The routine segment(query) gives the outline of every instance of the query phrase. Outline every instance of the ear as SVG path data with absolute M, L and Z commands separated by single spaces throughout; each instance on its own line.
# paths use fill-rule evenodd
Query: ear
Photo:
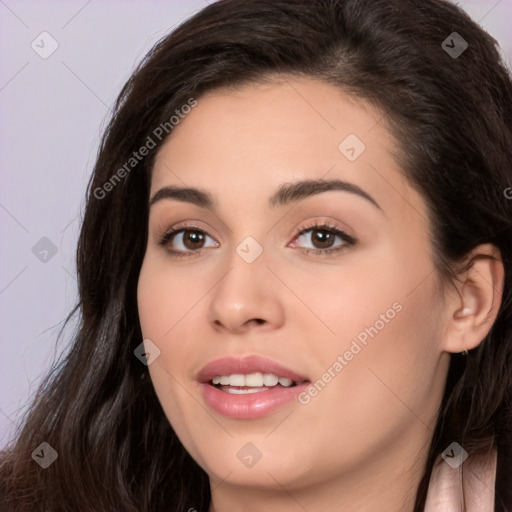
M 454 353 L 472 349 L 479 345 L 490 330 L 497 316 L 501 303 L 504 284 L 504 269 L 501 255 L 499 250 L 496 246 L 489 244 L 482 244 L 471 251 L 466 260 L 465 270 L 459 275 L 455 285 L 455 289 L 450 288 L 445 302 L 446 311 L 445 335 L 443 341 L 443 347 L 445 351 Z

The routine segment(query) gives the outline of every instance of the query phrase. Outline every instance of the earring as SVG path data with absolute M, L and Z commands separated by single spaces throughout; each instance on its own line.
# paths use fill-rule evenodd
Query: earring
M 468 354 L 468 350 L 465 350 L 459 353 L 463 356 L 467 356 Z

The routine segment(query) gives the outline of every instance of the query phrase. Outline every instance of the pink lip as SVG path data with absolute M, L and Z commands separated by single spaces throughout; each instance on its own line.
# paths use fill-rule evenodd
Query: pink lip
M 228 417 L 240 419 L 253 419 L 270 414 L 281 406 L 294 400 L 298 394 L 305 390 L 310 383 L 307 378 L 271 360 L 257 356 L 247 356 L 242 358 L 228 357 L 219 359 L 207 364 L 197 375 L 197 380 L 201 383 L 200 387 L 206 403 L 216 412 Z M 279 385 L 268 390 L 249 394 L 231 394 L 214 387 L 210 382 L 214 376 L 225 375 L 258 373 L 270 373 L 293 380 L 297 385 L 287 388 Z
M 203 383 L 200 385 L 203 396 L 208 405 L 218 413 L 228 417 L 239 419 L 253 419 L 268 415 L 283 405 L 296 399 L 297 395 L 303 391 L 309 386 L 309 381 L 295 386 L 287 388 L 277 386 L 266 391 L 242 395 L 235 395 L 220 390 L 208 383 Z

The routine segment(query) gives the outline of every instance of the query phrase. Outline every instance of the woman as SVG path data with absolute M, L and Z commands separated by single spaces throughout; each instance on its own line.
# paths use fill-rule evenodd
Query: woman
M 123 88 L 101 146 L 89 189 L 77 256 L 81 322 L 70 352 L 42 386 L 14 445 L 3 453 L 0 469 L 6 510 L 198 511 L 269 510 L 378 511 L 512 511 L 511 477 L 512 471 L 512 204 L 510 197 L 512 158 L 512 83 L 491 38 L 454 5 L 441 0 L 249 0 L 222 0 L 205 8 L 157 44 Z

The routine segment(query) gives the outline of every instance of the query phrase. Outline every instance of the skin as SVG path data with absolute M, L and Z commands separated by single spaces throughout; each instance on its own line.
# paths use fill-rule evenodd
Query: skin
M 433 265 L 426 201 L 409 185 L 391 154 L 397 147 L 378 110 L 328 84 L 312 79 L 281 77 L 262 84 L 213 91 L 197 99 L 199 104 L 179 123 L 156 157 L 149 196 L 168 185 L 195 187 L 210 192 L 218 204 L 215 209 L 166 198 L 151 205 L 148 242 L 138 284 L 139 315 L 143 336 L 159 347 L 160 355 L 148 369 L 165 414 L 187 450 L 209 475 L 212 491 L 212 511 L 366 511 L 412 511 L 448 369 L 449 353 L 474 348 L 488 332 L 499 306 L 502 266 L 489 257 L 493 247 L 481 246 L 474 252 L 480 256 L 457 285 L 440 292 L 440 278 Z M 231 419 L 214 412 L 203 399 L 195 375 L 207 363 L 222 356 L 254 354 L 268 357 L 316 382 L 351 345 L 353 340 L 397 302 L 402 308 L 307 405 L 292 401 L 266 417 L 248 420 Z M 307 179 L 340 179 L 359 186 L 377 202 L 380 208 L 356 194 L 339 190 L 323 192 L 286 205 L 269 208 L 268 199 L 281 184 Z M 313 230 L 298 238 L 299 229 L 328 220 L 358 241 L 333 254 L 306 254 L 306 249 L 320 248 Z M 163 233 L 179 223 L 206 231 L 204 250 L 198 256 L 179 234 L 164 247 L 158 244 Z M 356 134 L 367 148 L 351 163 L 337 147 L 348 134 Z M 253 263 L 246 263 L 235 250 L 248 235 L 254 238 L 264 251 Z M 236 454 L 249 441 L 263 454 L 252 468 L 243 465 Z M 189 253 L 183 257 L 172 257 L 169 248 Z M 343 242 L 338 236 L 331 245 L 340 246 Z

